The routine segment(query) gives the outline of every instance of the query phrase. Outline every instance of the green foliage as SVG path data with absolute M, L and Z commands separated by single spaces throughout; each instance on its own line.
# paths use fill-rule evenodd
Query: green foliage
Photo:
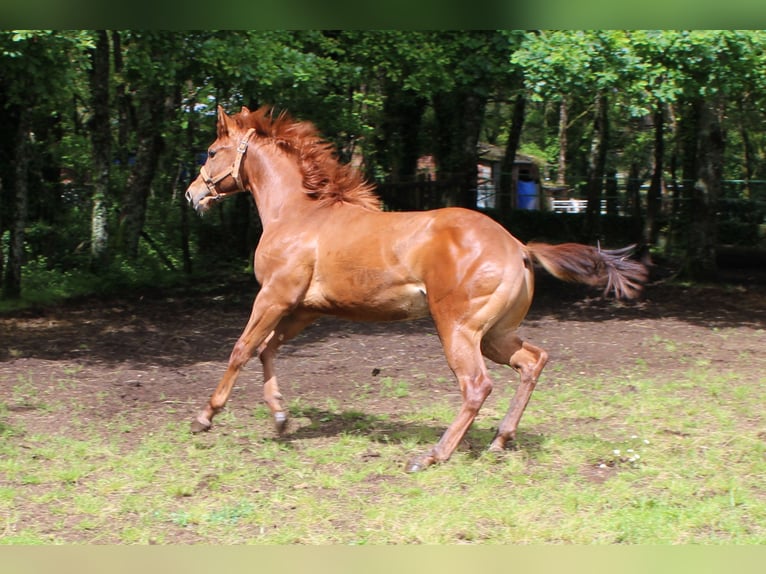
M 345 160 L 360 161 L 369 176 L 385 180 L 409 155 L 459 149 L 459 134 L 435 113 L 435 99 L 448 94 L 470 95 L 487 102 L 481 130 L 487 140 L 502 146 L 509 133 L 512 102 L 522 93 L 528 101 L 521 149 L 553 165 L 558 160 L 557 103 L 565 96 L 570 105 L 568 159 L 572 186 L 583 177 L 592 140 L 593 102 L 597 93 L 608 93 L 613 142 L 609 159 L 622 174 L 636 163 L 644 179 L 651 167 L 653 139 L 647 119 L 659 105 L 668 111 L 666 166 L 684 145 L 674 130 L 687 111 L 681 104 L 699 98 L 716 104 L 727 139 L 722 177 L 746 181 L 729 200 L 746 200 L 756 214 L 764 197 L 754 181 L 766 179 L 766 132 L 762 112 L 766 99 L 764 74 L 766 33 L 756 30 L 563 30 L 515 31 L 294 30 L 204 31 L 111 30 L 110 38 L 110 123 L 113 155 L 107 196 L 109 257 L 163 259 L 178 270 L 203 263 L 209 236 L 236 237 L 233 256 L 248 256 L 257 237 L 257 222 L 252 215 L 231 215 L 229 206 L 218 221 L 201 223 L 192 216 L 185 234 L 179 196 L 196 170 L 197 155 L 212 139 L 217 104 L 229 110 L 268 103 L 315 122 Z M 0 256 L 4 273 L 9 264 L 9 234 L 18 217 L 15 195 L 16 136 L 23 109 L 30 133 L 29 180 L 25 269 L 26 289 L 39 293 L 46 273 L 62 273 L 57 283 L 73 285 L 63 291 L 79 292 L 74 276 L 88 277 L 93 191 L 91 60 L 97 43 L 95 30 L 8 30 L 0 32 L 0 102 L 6 111 L 0 136 Z M 144 196 L 147 202 L 146 219 L 138 222 L 162 252 L 127 253 L 123 247 L 126 217 Z M 138 147 L 149 141 L 160 141 L 155 154 L 158 164 L 148 189 L 127 192 L 138 171 Z M 757 242 L 760 221 L 721 221 L 721 229 L 741 242 Z M 415 123 L 415 140 L 404 142 L 402 132 L 407 121 Z M 457 106 L 451 113 L 459 124 L 468 122 Z M 412 117 L 402 116 L 403 105 L 415 103 Z
M 28 106 L 32 102 L 34 107 L 45 106 L 41 111 L 51 111 L 56 109 L 56 105 L 65 99 L 73 88 L 72 82 L 78 74 L 78 67 L 84 64 L 83 53 L 92 46 L 92 39 L 89 33 L 84 31 L 62 31 L 40 30 L 13 31 L 8 30 L 0 32 L 0 65 L 3 71 L 6 103 Z
M 107 269 L 95 274 L 85 267 L 63 270 L 54 266 L 42 255 L 24 265 L 23 279 L 24 291 L 21 299 L 17 301 L 0 301 L 0 311 L 6 311 L 25 306 L 47 306 L 69 299 L 87 296 L 104 296 L 130 292 L 136 290 L 149 290 L 167 287 L 181 281 L 182 277 L 175 276 L 160 267 L 157 262 L 147 258 L 136 261 L 117 260 Z

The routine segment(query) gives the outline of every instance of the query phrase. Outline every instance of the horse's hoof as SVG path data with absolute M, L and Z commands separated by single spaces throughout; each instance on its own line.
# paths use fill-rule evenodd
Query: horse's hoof
M 278 435 L 283 435 L 287 427 L 288 418 L 286 413 L 282 411 L 274 412 L 274 422 L 276 431 Z
M 405 465 L 405 472 L 410 473 L 415 473 L 424 470 L 433 464 L 433 460 L 428 456 L 420 456 L 412 459 Z
M 514 436 L 506 437 L 500 436 L 496 436 L 488 448 L 488 452 L 498 454 L 503 453 L 507 451 L 517 450 L 517 447 Z
M 193 434 L 197 434 L 201 432 L 207 431 L 212 427 L 211 423 L 207 422 L 203 422 L 197 419 L 195 419 L 191 424 L 191 431 Z

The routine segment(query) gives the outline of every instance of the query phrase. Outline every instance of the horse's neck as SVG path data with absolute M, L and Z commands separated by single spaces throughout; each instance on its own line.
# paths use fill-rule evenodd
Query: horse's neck
M 260 149 L 246 166 L 251 192 L 256 203 L 262 224 L 266 227 L 270 222 L 283 220 L 297 215 L 305 201 L 305 197 L 302 186 L 302 177 L 298 168 L 293 159 L 287 157 L 282 154 Z

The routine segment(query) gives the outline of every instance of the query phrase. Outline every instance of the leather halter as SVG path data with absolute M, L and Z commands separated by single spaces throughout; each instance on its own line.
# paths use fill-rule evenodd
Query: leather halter
M 241 163 L 255 129 L 250 127 L 239 143 L 237 150 L 237 154 L 231 167 L 215 176 L 210 176 L 204 164 L 200 169 L 200 174 L 210 193 L 211 199 L 222 199 L 225 194 L 219 193 L 216 189 L 216 185 L 221 181 L 228 176 L 232 177 L 236 183 L 239 191 L 246 191 L 241 181 L 240 175 Z

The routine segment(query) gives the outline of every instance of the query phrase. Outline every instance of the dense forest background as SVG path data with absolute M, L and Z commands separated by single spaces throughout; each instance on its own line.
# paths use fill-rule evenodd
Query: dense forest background
M 722 246 L 763 247 L 766 206 L 766 32 L 760 31 L 186 31 L 80 30 L 72 31 L 0 31 L 0 273 L 3 301 L 34 301 L 177 282 L 206 273 L 242 273 L 259 238 L 258 216 L 250 198 L 243 194 L 216 207 L 210 216 L 198 219 L 185 203 L 184 193 L 214 135 L 216 105 L 230 112 L 267 103 L 314 122 L 337 147 L 340 160 L 353 162 L 386 193 L 425 193 L 418 176 L 419 158 L 433 157 L 435 205 L 477 206 L 477 157 L 483 145 L 501 150 L 503 168 L 493 209 L 488 211 L 522 239 L 571 240 L 608 243 L 636 241 L 692 280 L 715 280 Z M 511 168 L 519 152 L 535 159 L 543 184 L 588 201 L 582 215 L 514 210 Z

